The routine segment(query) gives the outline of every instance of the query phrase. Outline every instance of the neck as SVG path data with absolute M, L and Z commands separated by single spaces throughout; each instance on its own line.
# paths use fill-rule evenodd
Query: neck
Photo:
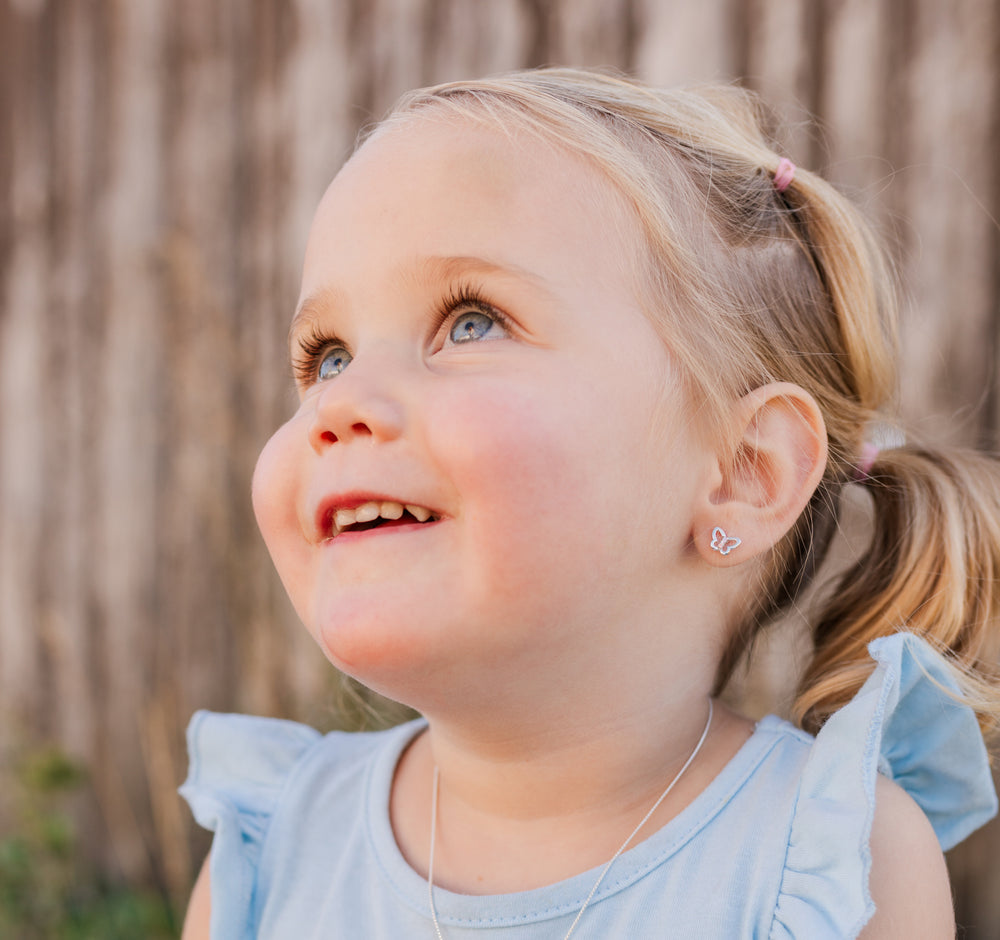
M 477 812 L 501 815 L 508 821 L 533 819 L 603 807 L 610 801 L 641 801 L 672 767 L 680 767 L 696 741 L 707 717 L 707 692 L 697 695 L 692 706 L 627 713 L 616 711 L 589 720 L 583 715 L 515 730 L 488 738 L 480 734 L 470 736 L 467 727 L 431 720 L 427 740 L 428 758 L 439 767 L 447 791 Z
M 430 809 L 435 765 L 440 771 L 435 883 L 463 893 L 506 893 L 554 883 L 607 862 L 687 760 L 701 737 L 708 715 L 707 693 L 692 693 L 650 713 L 615 713 L 594 724 L 539 725 L 530 737 L 520 733 L 486 739 L 460 725 L 431 719 L 429 732 L 417 740 L 400 763 L 392 797 L 392 822 L 400 847 L 413 867 L 426 875 Z M 718 705 L 712 731 L 694 762 L 644 826 L 637 842 L 655 832 L 700 793 L 747 737 L 746 726 Z

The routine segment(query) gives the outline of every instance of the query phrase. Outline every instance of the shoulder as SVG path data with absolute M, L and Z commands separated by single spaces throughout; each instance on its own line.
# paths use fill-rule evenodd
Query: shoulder
M 306 726 L 281 720 L 199 712 L 189 727 L 190 772 L 181 790 L 199 824 L 215 832 L 211 852 L 211 877 L 206 863 L 192 893 L 183 940 L 206 938 L 211 916 L 233 937 L 256 935 L 257 921 L 277 878 L 295 878 L 308 863 L 307 843 L 315 855 L 326 851 L 336 836 L 361 818 L 365 781 L 379 769 L 389 781 L 396 755 L 422 726 L 418 721 L 383 732 L 322 734 Z
M 188 802 L 198 823 L 216 833 L 211 854 L 205 861 L 191 894 L 182 935 L 183 940 L 209 940 L 212 906 L 227 920 L 237 924 L 244 920 L 260 853 L 272 816 L 289 775 L 314 750 L 322 738 L 314 729 L 292 722 L 235 714 L 221 714 L 199 711 L 188 726 L 189 775 L 179 791 Z M 217 896 L 213 899 L 209 860 L 214 859 L 226 874 L 215 887 Z
M 875 641 L 868 647 L 876 666 L 857 696 L 829 718 L 811 744 L 800 775 L 771 937 L 809 936 L 942 937 L 955 935 L 950 894 L 942 853 L 994 815 L 997 803 L 984 744 L 973 712 L 957 700 L 945 662 L 924 642 L 903 633 Z
M 180 791 L 190 804 L 199 823 L 209 829 L 217 829 L 220 816 L 234 810 L 260 819 L 268 816 L 286 789 L 289 779 L 311 768 L 318 774 L 332 770 L 346 772 L 387 747 L 391 748 L 413 730 L 401 725 L 388 731 L 363 733 L 333 732 L 324 735 L 312 728 L 292 721 L 235 714 L 220 714 L 202 711 L 194 716 L 188 728 L 189 774 Z
M 914 800 L 900 786 L 880 776 L 876 785 L 876 802 L 870 841 L 871 865 L 869 888 L 876 912 L 860 935 L 863 940 L 934 938 L 951 938 L 956 934 L 947 869 L 936 835 L 927 817 Z

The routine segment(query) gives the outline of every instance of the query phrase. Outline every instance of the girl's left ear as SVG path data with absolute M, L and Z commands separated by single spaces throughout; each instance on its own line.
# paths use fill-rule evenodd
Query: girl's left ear
M 719 453 L 717 470 L 696 512 L 694 538 L 699 555 L 714 566 L 736 565 L 768 550 L 788 532 L 811 498 L 824 473 L 827 460 L 827 440 L 825 423 L 815 398 L 799 386 L 789 383 L 772 383 L 753 390 L 733 405 L 732 416 L 736 446 Z

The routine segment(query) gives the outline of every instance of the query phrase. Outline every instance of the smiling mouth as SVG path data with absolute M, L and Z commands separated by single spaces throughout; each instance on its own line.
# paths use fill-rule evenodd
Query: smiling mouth
M 407 504 L 391 501 L 367 501 L 354 508 L 340 508 L 330 514 L 327 539 L 332 539 L 344 533 L 365 531 L 381 527 L 421 524 L 437 521 L 440 517 L 426 508 L 415 504 Z

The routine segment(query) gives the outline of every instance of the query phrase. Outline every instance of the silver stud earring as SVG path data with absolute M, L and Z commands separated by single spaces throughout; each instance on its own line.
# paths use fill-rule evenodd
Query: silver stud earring
M 730 552 L 741 544 L 742 540 L 735 536 L 729 536 L 721 527 L 717 526 L 713 530 L 710 548 L 717 551 L 724 556 L 728 555 Z

